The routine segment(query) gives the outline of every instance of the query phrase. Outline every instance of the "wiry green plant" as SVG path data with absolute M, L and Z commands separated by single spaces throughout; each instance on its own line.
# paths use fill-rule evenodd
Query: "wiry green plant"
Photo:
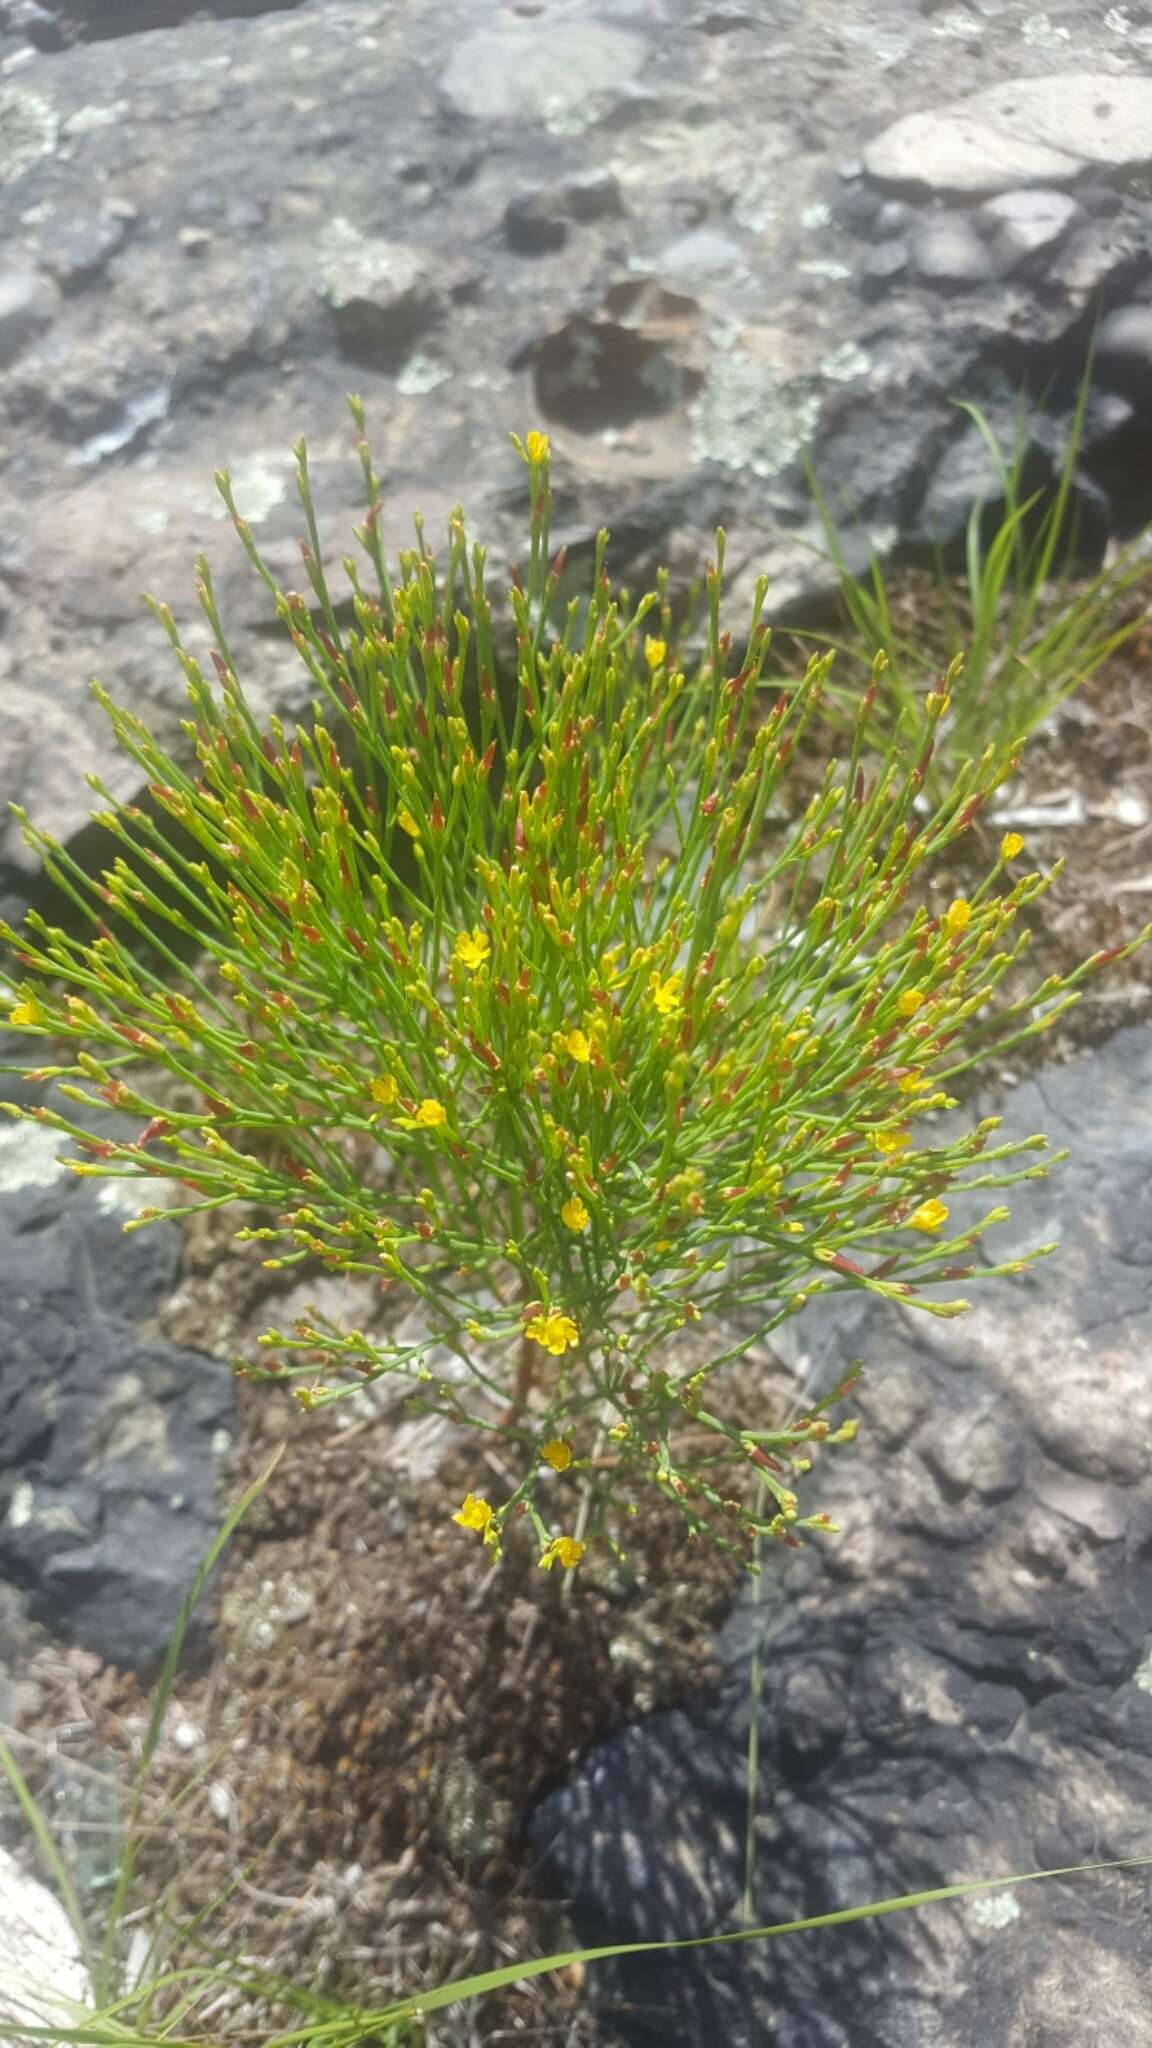
M 188 679 L 190 767 L 171 759 L 136 718 L 100 697 L 153 805 L 113 803 L 99 817 L 124 853 L 95 879 L 31 823 L 26 834 L 87 925 L 78 935 L 35 914 L 10 939 L 23 978 L 7 1022 L 37 1040 L 74 1114 L 45 1105 L 31 1113 L 76 1141 L 78 1174 L 167 1177 L 178 1215 L 244 1201 L 262 1213 L 237 1233 L 267 1245 L 267 1265 L 351 1273 L 422 1304 L 423 1334 L 337 1328 L 315 1313 L 269 1333 L 241 1370 L 320 1408 L 362 1382 L 394 1374 L 427 1409 L 501 1438 L 519 1471 L 502 1502 L 469 1493 L 456 1518 L 497 1551 L 514 1516 L 531 1522 L 542 1565 L 575 1566 L 589 1541 L 618 1546 L 617 1513 L 648 1486 L 680 1506 L 688 1528 L 747 1558 L 759 1535 L 790 1544 L 826 1518 L 801 1512 L 794 1484 L 820 1443 L 846 1440 L 818 1407 L 794 1419 L 730 1412 L 721 1369 L 828 1290 L 862 1289 L 941 1317 L 961 1312 L 955 1284 L 1023 1264 L 974 1255 L 1003 1206 L 956 1226 L 945 1196 L 1002 1189 L 1048 1170 L 1043 1137 L 1000 1142 L 994 1117 L 944 1134 L 931 1118 L 972 1063 L 1048 1027 L 1107 954 L 1018 998 L 1003 994 L 1045 877 L 1015 872 L 1023 841 L 1009 834 L 981 885 L 937 915 L 926 906 L 925 878 L 955 851 L 1009 766 L 997 748 L 952 763 L 934 808 L 921 803 L 950 697 L 947 679 L 919 702 L 917 745 L 867 753 L 888 674 L 878 660 L 844 760 L 795 772 L 829 673 L 822 655 L 793 690 L 766 688 L 762 586 L 739 659 L 721 622 L 722 534 L 707 574 L 708 643 L 691 673 L 672 659 L 667 597 L 612 595 L 601 535 L 588 597 L 555 616 L 562 563 L 549 563 L 549 444 L 534 432 L 521 447 L 533 501 L 527 567 L 509 594 L 515 673 L 502 677 L 483 556 L 454 514 L 442 569 L 422 538 L 390 574 L 379 539 L 379 490 L 356 406 L 369 514 L 357 535 L 375 584 L 347 557 L 355 625 L 342 633 L 325 576 L 304 448 L 297 449 L 311 598 L 277 587 L 221 475 L 222 496 L 316 690 L 310 718 L 261 731 L 246 701 L 203 560 L 197 590 L 214 636 L 218 691 L 210 687 L 165 605 L 154 607 Z M 104 1136 L 87 1119 L 110 1104 L 141 1120 L 134 1135 Z M 431 1363 L 441 1345 L 460 1361 L 456 1378 Z
M 1052 489 L 1025 491 L 1027 437 L 1022 431 L 1011 451 L 1001 444 L 980 407 L 963 405 L 989 451 L 1003 510 L 990 526 L 988 502 L 975 501 L 966 524 L 964 574 L 954 575 L 940 556 L 929 600 L 902 619 L 891 581 L 876 557 L 863 577 L 852 572 L 844 553 L 834 512 L 815 484 L 814 491 L 849 628 L 840 650 L 867 669 L 879 648 L 889 659 L 889 688 L 876 707 L 881 745 L 897 734 L 914 745 L 923 697 L 942 667 L 964 650 L 930 783 L 933 792 L 942 787 L 951 763 L 993 750 L 998 761 L 1008 761 L 1024 740 L 1126 643 L 1138 627 L 1144 609 L 1135 592 L 1149 576 L 1149 559 L 1139 542 L 1119 552 L 1093 575 L 1078 574 L 1074 484 L 1090 382 L 1085 376 L 1062 464 Z M 857 689 L 846 688 L 840 700 L 848 717 Z

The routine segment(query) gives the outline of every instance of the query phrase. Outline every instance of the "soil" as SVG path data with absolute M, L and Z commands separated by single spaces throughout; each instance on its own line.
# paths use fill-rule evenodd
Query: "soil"
M 525 1846 L 529 1813 L 586 1747 L 636 1715 L 688 1699 L 707 1679 L 711 1633 L 735 1594 L 735 1567 L 705 1546 L 687 1547 L 679 1517 L 659 1511 L 638 1521 L 626 1570 L 590 1557 L 573 1580 L 547 1578 L 514 1540 L 500 1569 L 450 1517 L 468 1490 L 504 1479 L 493 1451 L 489 1475 L 471 1441 L 399 1435 L 395 1410 L 366 1411 L 341 1431 L 326 1414 L 298 1417 L 265 1389 L 244 1388 L 229 1494 L 233 1499 L 279 1444 L 282 1461 L 236 1538 L 219 1585 L 214 1651 L 205 1670 L 181 1673 L 144 1799 L 146 1838 L 136 1904 L 164 1893 L 169 1912 L 188 1917 L 230 1888 L 204 1928 L 210 1943 L 321 1992 L 371 2007 L 446 1978 L 568 1946 L 562 1903 L 545 1895 Z M 1142 632 L 1036 738 L 1005 804 L 1016 814 L 1049 808 L 1048 824 L 1020 822 L 1031 866 L 1067 862 L 1037 914 L 1027 973 L 1033 981 L 1135 938 L 1152 911 L 1152 638 Z M 32 1663 L 17 1704 L 33 1786 L 48 1788 L 52 1758 L 119 1769 L 129 1783 L 147 1719 L 148 1691 L 78 1652 L 52 1650 Z M 267 1275 L 229 1239 L 236 1219 L 188 1237 L 186 1288 L 171 1310 L 172 1335 L 229 1354 L 268 1319 Z M 492 2043 L 528 2036 L 575 2047 L 611 2041 L 610 2019 L 593 2020 L 577 1969 L 512 1989 L 429 2023 L 429 2041 Z M 1057 1060 L 1152 1012 L 1152 960 L 1142 952 L 1091 982 L 1082 1002 L 1027 1054 Z M 224 1995 L 210 2022 L 219 2042 L 269 2026 L 269 1998 L 236 1990 Z M 747 1399 L 772 1403 L 761 1366 L 748 1365 Z M 984 828 L 991 855 L 1004 822 Z M 961 871 L 939 887 L 962 893 Z

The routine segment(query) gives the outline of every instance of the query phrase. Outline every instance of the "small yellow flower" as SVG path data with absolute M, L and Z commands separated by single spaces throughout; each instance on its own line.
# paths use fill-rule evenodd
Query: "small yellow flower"
M 544 463 L 550 455 L 550 441 L 548 435 L 538 430 L 530 430 L 526 436 L 525 446 L 529 461 L 534 464 Z
M 372 1079 L 369 1085 L 369 1092 L 373 1101 L 385 1107 L 393 1105 L 398 1097 L 398 1086 L 392 1075 L 383 1075 Z
M 487 1500 L 469 1492 L 466 1497 L 460 1510 L 453 1515 L 452 1520 L 461 1527 L 482 1533 L 486 1532 L 493 1518 L 494 1510 Z
M 911 1017 L 919 1010 L 925 999 L 923 990 L 912 988 L 902 992 L 897 1001 L 897 1012 L 904 1017 Z
M 415 1112 L 415 1124 L 427 1128 L 440 1128 L 447 1122 L 447 1113 L 442 1104 L 431 1098 L 424 1098 Z
M 550 1569 L 554 1563 L 559 1562 L 563 1569 L 570 1570 L 577 1566 L 584 1554 L 585 1547 L 583 1543 L 571 1537 L 561 1536 L 552 1540 L 541 1553 L 539 1564 L 542 1569 Z
M 44 1012 L 35 998 L 16 1005 L 9 1013 L 7 1022 L 16 1027 L 41 1025 L 45 1021 Z
M 454 956 L 468 971 L 476 971 L 485 963 L 491 953 L 491 945 L 487 933 L 477 926 L 471 933 L 465 932 L 459 934 L 455 942 Z
M 544 1444 L 541 1454 L 545 1462 L 556 1472 L 562 1472 L 568 1469 L 572 1463 L 573 1453 L 570 1443 L 564 1438 L 553 1438 Z
M 560 1212 L 561 1218 L 566 1227 L 574 1233 L 581 1233 L 589 1226 L 590 1214 L 579 1195 L 572 1195 L 562 1206 Z
M 330 1390 L 322 1386 L 312 1388 L 297 1388 L 293 1390 L 293 1397 L 304 1412 L 309 1412 L 319 1405 L 320 1398 Z
M 649 669 L 654 671 L 665 662 L 667 651 L 666 643 L 662 639 L 650 637 L 645 637 L 644 648 L 646 661 Z
M 408 835 L 416 841 L 421 837 L 420 827 L 410 811 L 405 807 L 400 810 L 397 815 L 397 822 Z
M 939 1230 L 948 1219 L 950 1212 L 947 1206 L 937 1199 L 933 1198 L 918 1207 L 907 1220 L 908 1226 L 926 1234 L 931 1234 Z
M 874 1137 L 875 1149 L 883 1156 L 897 1156 L 908 1148 L 911 1142 L 909 1134 L 903 1131 L 877 1131 Z
M 928 1080 L 919 1069 L 913 1069 L 903 1076 L 898 1083 L 899 1091 L 904 1094 L 911 1094 L 919 1091 L 930 1085 Z
M 949 937 L 956 937 L 965 930 L 971 920 L 972 910 L 970 903 L 964 899 L 954 899 L 942 920 L 943 929 Z
M 674 974 L 663 980 L 654 975 L 649 983 L 654 1005 L 659 1014 L 663 1016 L 670 1016 L 678 1010 L 682 1002 L 682 975 Z
M 574 1319 L 556 1310 L 533 1317 L 525 1327 L 525 1336 L 540 1345 L 554 1356 L 561 1356 L 569 1348 L 573 1348 L 579 1343 L 579 1333 Z
M 1024 840 L 1022 835 L 1016 832 L 1008 832 L 1002 838 L 1000 845 L 1000 858 L 1003 863 L 1013 860 L 1024 850 Z
M 592 1044 L 586 1033 L 581 1028 L 572 1028 L 565 1034 L 563 1043 L 570 1057 L 578 1064 L 588 1064 L 592 1057 Z

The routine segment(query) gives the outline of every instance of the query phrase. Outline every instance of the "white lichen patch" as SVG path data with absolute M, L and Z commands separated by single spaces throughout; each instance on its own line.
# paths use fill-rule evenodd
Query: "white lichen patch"
M 7 86 L 0 89 L 0 182 L 10 182 L 21 176 L 36 163 L 55 149 L 59 135 L 58 117 L 51 103 L 41 95 L 18 87 Z
M 967 1917 L 975 1932 L 991 1933 L 1002 1932 L 1021 1917 L 1021 1908 L 1014 1892 L 1008 1887 L 967 1901 L 966 1911 Z
M 747 469 L 764 478 L 776 477 L 792 465 L 810 442 L 820 417 L 821 401 L 808 378 L 791 378 L 779 365 L 738 345 L 716 351 L 708 382 L 690 410 L 693 433 L 693 457 L 698 461 L 714 461 L 733 469 Z
M 61 1132 L 33 1123 L 0 1126 L 0 1193 L 13 1193 L 28 1189 L 51 1187 L 66 1170 L 59 1155 L 68 1142 Z

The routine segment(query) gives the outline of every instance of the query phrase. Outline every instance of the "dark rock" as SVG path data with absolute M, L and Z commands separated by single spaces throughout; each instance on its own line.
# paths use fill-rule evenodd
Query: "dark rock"
M 893 199 L 885 199 L 877 208 L 873 218 L 873 233 L 878 240 L 906 234 L 916 219 L 915 210 L 905 202 Z
M 8 271 L 0 274 L 0 369 L 11 364 L 29 344 L 52 323 L 59 303 L 57 292 L 50 282 L 34 272 Z
M 550 205 L 546 194 L 528 194 L 510 201 L 504 214 L 504 228 L 508 246 L 520 254 L 534 256 L 553 252 L 565 246 L 570 232 L 568 222 Z
M 429 277 L 423 258 L 411 246 L 360 233 L 340 216 L 328 229 L 320 293 L 332 312 L 341 351 L 349 360 L 377 369 L 398 369 L 419 339 L 439 320 L 444 310 L 442 295 Z
M 566 244 L 571 226 L 623 217 L 624 209 L 619 184 L 609 173 L 594 172 L 557 187 L 515 195 L 504 210 L 504 233 L 509 246 L 518 253 L 532 256 L 554 252 Z
M 599 1747 L 537 1814 L 533 1836 L 587 1940 L 666 1939 L 733 1927 L 742 1871 L 749 1647 L 764 1630 L 756 1918 L 769 1924 L 961 1879 L 1142 1853 L 1152 1788 L 1152 1514 L 1146 1496 L 1152 1405 L 1152 1035 L 1142 1028 L 1014 1093 L 1005 1129 L 1074 1137 L 1073 1161 L 1017 1199 L 1004 1234 L 1015 1251 L 1057 1235 L 1062 1253 L 1033 1276 L 974 1289 L 971 1314 L 946 1323 L 840 1302 L 788 1326 L 803 1402 L 858 1351 L 868 1365 L 858 1443 L 824 1471 L 823 1503 L 844 1534 L 784 1565 L 776 1597 L 741 1601 L 720 1641 L 726 1681 L 681 1714 L 658 1714 Z M 772 1942 L 608 1965 L 599 1985 L 615 2024 L 635 2043 L 722 2039 L 743 2048 L 771 2040 L 782 2048 L 976 2048 L 1031 2039 L 1058 2047 L 1152 2041 L 1152 1961 L 1144 1935 L 1144 1874 L 989 1891 L 957 1904 Z
M 0 1364 L 0 1568 L 20 1595 L 31 1620 L 115 1663 L 139 1669 L 152 1665 L 166 1647 L 179 1609 L 217 1528 L 216 1482 L 221 1453 L 228 1446 L 233 1410 L 230 1373 L 212 1358 L 171 1345 L 155 1331 L 153 1318 L 178 1281 L 180 1237 L 170 1225 L 125 1236 L 127 1185 L 76 1181 L 53 1162 L 64 1141 L 44 1126 L 18 1124 L 0 1132 L 0 1292 L 6 1317 Z M 0 1659 L 10 1658 L 11 1647 L 0 1640 Z

